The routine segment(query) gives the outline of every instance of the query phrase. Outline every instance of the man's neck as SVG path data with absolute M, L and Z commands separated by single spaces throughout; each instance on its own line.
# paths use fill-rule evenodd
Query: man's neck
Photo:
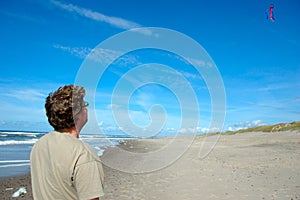
M 79 132 L 74 128 L 75 129 L 71 129 L 68 133 L 72 135 L 77 138 L 79 138 Z
M 63 132 L 67 133 L 77 138 L 79 138 L 79 132 L 75 129 L 77 128 L 73 128 L 69 129 L 63 130 Z

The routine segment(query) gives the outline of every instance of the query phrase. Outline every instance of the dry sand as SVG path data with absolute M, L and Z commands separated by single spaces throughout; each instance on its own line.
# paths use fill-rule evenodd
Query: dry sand
M 203 159 L 199 159 L 199 153 L 200 147 L 204 140 L 207 144 L 215 141 L 217 136 L 201 137 L 196 138 L 188 150 L 175 162 L 167 167 L 150 173 L 132 174 L 123 172 L 104 166 L 105 176 L 105 196 L 101 199 L 110 200 L 129 200 L 154 199 L 169 200 L 228 199 L 287 199 L 291 200 L 300 199 L 300 132 L 277 132 L 275 133 L 245 133 L 237 135 L 221 135 L 216 145 L 210 153 Z M 122 145 L 128 151 L 145 153 L 162 148 L 170 140 L 162 139 L 154 139 L 156 140 L 138 141 L 128 141 Z M 0 199 L 11 199 L 11 194 L 21 186 L 25 186 L 29 187 L 30 183 L 29 175 L 21 177 L 15 177 L 8 180 L 1 179 L 0 184 Z M 103 159 L 109 159 L 114 163 L 118 163 L 123 154 L 110 147 L 104 152 Z M 18 199 L 32 199 L 30 188 L 27 188 L 27 194 L 23 197 Z M 136 164 L 133 162 L 127 164 L 130 166 Z M 6 188 L 15 188 L 12 190 L 6 190 Z

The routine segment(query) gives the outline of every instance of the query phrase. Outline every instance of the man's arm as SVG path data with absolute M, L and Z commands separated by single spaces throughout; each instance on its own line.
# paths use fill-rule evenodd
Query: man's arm
M 102 170 L 100 173 L 99 169 L 98 162 L 88 162 L 80 165 L 75 168 L 74 185 L 77 191 L 77 193 L 80 199 L 99 200 L 101 196 L 103 196 L 104 195 L 102 178 L 103 174 Z

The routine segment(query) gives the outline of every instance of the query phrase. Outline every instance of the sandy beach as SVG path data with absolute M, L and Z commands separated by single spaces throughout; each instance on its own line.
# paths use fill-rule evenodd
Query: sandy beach
M 245 133 L 234 135 L 227 135 L 203 137 L 197 137 L 187 151 L 174 162 L 160 169 L 150 172 L 133 174 L 120 171 L 104 165 L 105 177 L 105 196 L 101 199 L 110 200 L 117 199 L 126 200 L 159 199 L 164 200 L 168 199 L 177 200 L 216 199 L 300 199 L 300 132 L 290 131 L 285 132 L 261 133 L 263 132 Z M 0 195 L 1 199 L 32 199 L 30 184 L 30 175 L 8 178 L 0 180 Z M 141 154 L 156 152 L 161 149 L 169 146 L 171 140 L 165 139 L 150 139 L 152 140 L 140 141 L 128 140 L 121 145 L 126 151 L 137 152 Z M 116 150 L 116 148 L 108 148 L 101 158 L 112 163 L 119 163 L 122 158 L 122 151 Z M 199 158 L 199 152 L 201 145 L 212 143 L 218 139 L 218 141 L 210 153 L 203 158 Z M 20 186 L 26 186 L 27 192 L 23 197 L 15 198 L 10 197 Z M 160 159 L 167 159 L 165 155 L 163 156 L 156 161 L 163 163 Z M 128 166 L 134 166 L 136 162 L 129 162 Z M 176 145 L 180 148 L 181 141 Z M 123 158 L 122 163 L 127 162 Z M 145 169 L 142 167 L 137 170 Z

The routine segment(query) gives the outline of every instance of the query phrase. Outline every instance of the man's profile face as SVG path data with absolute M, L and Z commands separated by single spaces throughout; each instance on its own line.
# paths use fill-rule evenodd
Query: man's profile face
M 80 131 L 87 122 L 88 120 L 88 111 L 87 109 L 88 103 L 84 101 L 83 100 L 80 111 L 75 117 L 77 119 L 76 122 L 76 129 Z

